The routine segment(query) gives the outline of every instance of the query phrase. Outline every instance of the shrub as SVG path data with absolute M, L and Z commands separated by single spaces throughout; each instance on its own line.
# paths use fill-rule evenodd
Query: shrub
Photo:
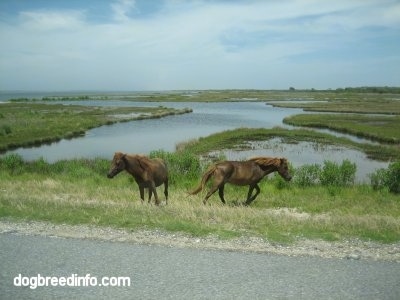
M 355 180 L 355 174 L 357 169 L 356 164 L 351 162 L 348 160 L 344 160 L 341 165 L 340 168 L 340 175 L 341 185 L 345 186 L 349 186 L 354 184 Z
M 92 171 L 97 174 L 105 177 L 111 165 L 111 160 L 108 160 L 100 158 L 96 158 L 92 159 L 84 159 L 83 158 L 82 163 L 84 166 Z
M 164 159 L 167 165 L 168 170 L 169 174 L 170 183 L 175 184 L 188 181 L 197 180 L 199 175 L 202 171 L 201 166 L 200 159 L 195 155 L 187 151 L 177 152 L 173 153 L 167 152 L 163 150 L 158 150 L 156 151 L 152 151 L 149 156 L 153 158 L 157 157 Z
M 321 166 L 317 164 L 312 164 L 314 165 L 304 165 L 296 169 L 295 170 L 295 175 L 293 179 L 294 183 L 300 186 L 301 187 L 305 187 L 315 185 L 319 183 L 319 179 L 321 174 Z
M 1 158 L 1 164 L 5 169 L 12 170 L 22 167 L 24 163 L 24 161 L 21 155 L 17 154 L 9 154 Z
M 378 190 L 383 189 L 386 185 L 386 180 L 387 172 L 386 170 L 382 168 L 375 171 L 375 173 L 369 174 L 371 185 L 374 190 Z
M 321 173 L 320 178 L 321 184 L 326 186 L 333 185 L 338 185 L 337 175 L 339 171 L 339 168 L 337 164 L 333 162 L 329 161 L 324 161 L 324 164 Z
M 8 135 L 12 133 L 12 129 L 11 128 L 9 125 L 2 125 L 0 128 L 0 135 L 5 136 L 3 135 Z
M 320 179 L 321 184 L 327 186 L 349 186 L 353 184 L 355 179 L 356 165 L 348 160 L 344 160 L 340 166 L 337 163 L 329 161 L 324 161 L 324 165 L 321 172 Z
M 399 161 L 389 165 L 387 175 L 386 181 L 390 192 L 398 194 L 399 192 L 400 194 L 400 161 Z
M 24 166 L 24 162 L 23 157 L 18 154 L 16 154 L 12 153 L 14 154 L 9 154 L 1 158 L 0 159 L 0 165 L 1 169 L 3 169 L 7 170 L 12 174 L 21 174 Z
M 30 169 L 31 167 L 32 171 L 42 174 L 46 174 L 50 173 L 51 169 L 49 163 L 45 161 L 43 157 L 38 158 L 40 159 L 33 161 L 30 165 Z
M 277 188 L 275 189 L 281 190 L 286 188 L 290 188 L 290 183 L 286 181 L 278 174 L 274 174 L 272 178 L 271 178 L 273 185 Z
M 388 169 L 379 169 L 374 173 L 369 175 L 370 177 L 372 187 L 377 190 L 378 189 L 388 188 L 390 192 L 397 194 L 400 193 L 400 161 L 389 164 Z

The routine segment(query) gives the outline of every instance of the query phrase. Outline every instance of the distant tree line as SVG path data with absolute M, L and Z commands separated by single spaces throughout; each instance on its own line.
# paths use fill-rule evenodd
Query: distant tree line
M 400 87 L 390 87 L 386 86 L 382 87 L 370 87 L 366 86 L 368 87 L 353 87 L 339 88 L 335 90 L 338 92 L 349 92 L 368 93 L 384 93 L 399 94 L 400 92 Z
M 289 91 L 305 91 L 318 92 L 316 91 L 323 92 L 345 92 L 366 93 L 377 93 L 384 94 L 382 93 L 395 94 L 400 94 L 400 87 L 390 87 L 386 86 L 380 87 L 367 86 L 363 87 L 355 87 L 337 88 L 336 90 L 330 89 L 322 90 L 318 90 L 313 88 L 309 89 L 296 89 L 293 87 L 289 87 Z

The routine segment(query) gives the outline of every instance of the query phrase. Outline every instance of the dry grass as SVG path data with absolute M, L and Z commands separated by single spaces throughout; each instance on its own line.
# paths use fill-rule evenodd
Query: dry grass
M 94 224 L 135 229 L 156 228 L 172 231 L 180 231 L 199 236 L 214 234 L 222 238 L 228 238 L 242 235 L 249 236 L 258 236 L 280 242 L 291 242 L 298 238 L 322 238 L 328 240 L 335 240 L 351 237 L 357 237 L 387 242 L 398 241 L 400 236 L 400 219 L 397 212 L 391 214 L 368 211 L 360 213 L 360 208 L 342 207 L 350 195 L 341 194 L 342 199 L 324 209 L 315 209 L 315 201 L 335 201 L 335 197 L 323 200 L 324 195 L 309 200 L 308 206 L 301 201 L 296 190 L 291 189 L 287 190 L 273 191 L 271 187 L 263 187 L 264 191 L 255 202 L 257 205 L 250 207 L 235 205 L 232 200 L 226 205 L 221 204 L 217 195 L 210 198 L 210 205 L 202 205 L 202 195 L 188 197 L 185 190 L 171 188 L 168 206 L 157 207 L 153 204 L 141 203 L 136 185 L 130 184 L 126 185 L 126 177 L 115 184 L 94 185 L 84 181 L 79 184 L 54 178 L 25 179 L 21 180 L 3 180 L 0 184 L 1 216 L 75 224 Z M 227 199 L 243 199 L 247 189 L 227 188 Z M 282 207 L 279 203 L 290 197 L 295 198 Z M 389 210 L 393 203 L 388 203 Z

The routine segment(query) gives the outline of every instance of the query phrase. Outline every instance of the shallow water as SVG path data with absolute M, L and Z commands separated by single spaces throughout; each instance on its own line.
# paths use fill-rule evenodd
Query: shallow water
M 287 158 L 294 167 L 298 167 L 307 164 L 318 164 L 322 165 L 326 159 L 340 164 L 346 159 L 357 165 L 356 178 L 356 182 L 369 182 L 368 174 L 375 172 L 378 168 L 387 168 L 388 162 L 381 162 L 368 159 L 364 153 L 356 150 L 334 145 L 323 145 L 311 142 L 300 142 L 296 144 L 292 144 L 283 143 L 280 138 L 274 138 L 267 141 L 259 142 L 248 142 L 249 149 L 244 150 L 238 149 L 225 150 L 218 152 L 212 152 L 211 155 L 216 157 L 220 152 L 229 160 L 243 160 L 255 156 L 262 156 L 283 157 Z
M 62 159 L 103 157 L 111 159 L 113 153 L 117 151 L 147 154 L 151 151 L 161 149 L 168 151 L 174 151 L 177 144 L 181 142 L 205 136 L 222 131 L 241 127 L 260 128 L 272 128 L 277 126 L 289 128 L 295 128 L 284 124 L 281 122 L 285 117 L 295 114 L 304 113 L 302 109 L 282 108 L 267 105 L 263 102 L 250 102 L 252 101 L 207 103 L 191 102 L 138 102 L 119 100 L 85 100 L 81 101 L 53 101 L 49 103 L 61 103 L 65 105 L 143 107 L 156 107 L 161 106 L 177 108 L 191 108 L 193 113 L 166 117 L 159 119 L 151 119 L 121 123 L 96 128 L 88 131 L 85 136 L 33 148 L 21 148 L 7 153 L 18 153 L 28 160 L 34 160 L 42 157 L 47 161 L 52 162 Z M 332 146 L 321 146 L 315 143 L 283 144 L 278 140 L 274 139 L 266 142 L 250 144 L 253 150 L 245 151 L 225 150 L 225 155 L 230 159 L 241 159 L 256 155 L 285 156 L 297 167 L 303 164 L 322 163 L 326 159 L 339 162 L 346 158 L 357 164 L 357 181 L 366 180 L 368 174 L 379 168 L 387 167 L 387 163 L 378 162 L 369 159 L 361 152 L 342 147 Z M 318 130 L 339 136 L 343 136 L 359 142 L 365 142 L 366 140 L 344 134 L 337 133 L 327 130 Z
M 41 157 L 50 162 L 62 159 L 85 157 L 91 158 L 96 157 L 110 158 L 115 151 L 121 151 L 131 153 L 148 153 L 153 150 L 163 149 L 169 151 L 174 151 L 176 144 L 191 139 L 206 136 L 220 131 L 242 127 L 265 128 L 271 128 L 275 126 L 283 126 L 282 119 L 287 116 L 302 111 L 297 109 L 274 108 L 259 102 L 198 103 L 180 103 L 113 101 L 75 101 L 62 103 L 67 104 L 76 104 L 97 106 L 101 105 L 132 106 L 162 106 L 178 108 L 188 107 L 193 109 L 193 113 L 166 117 L 159 119 L 152 119 L 128 122 L 99 127 L 88 131 L 84 136 L 34 148 L 18 149 L 10 152 L 18 153 L 28 160 L 37 159 Z

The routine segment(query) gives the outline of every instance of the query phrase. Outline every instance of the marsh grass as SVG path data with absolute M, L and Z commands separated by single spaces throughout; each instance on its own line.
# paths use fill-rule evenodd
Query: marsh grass
M 343 137 L 336 137 L 330 134 L 317 132 L 305 129 L 295 129 L 291 130 L 277 127 L 271 129 L 261 128 L 240 128 L 221 132 L 197 139 L 196 141 L 191 140 L 186 144 L 180 143 L 179 148 L 199 155 L 205 155 L 211 151 L 227 149 L 240 147 L 245 148 L 248 141 L 265 141 L 277 137 L 281 138 L 284 143 L 297 143 L 303 141 L 309 141 L 323 145 L 338 145 L 364 152 L 368 158 L 384 161 L 400 159 L 400 148 L 396 145 L 379 145 L 355 142 Z
M 325 128 L 366 138 L 377 141 L 396 144 L 400 143 L 400 116 L 375 116 L 355 114 L 301 114 L 285 118 L 283 122 L 290 125 L 317 128 Z
M 287 92 L 275 93 L 275 95 L 266 99 L 267 102 L 275 106 L 280 107 L 301 108 L 307 111 L 347 113 L 376 114 L 400 115 L 400 107 L 399 94 L 383 93 L 347 92 L 323 91 L 319 92 L 301 91 L 296 91 L 294 92 Z
M 334 240 L 356 237 L 384 242 L 392 242 L 400 240 L 400 214 L 399 197 L 390 193 L 386 190 L 374 190 L 369 186 L 352 185 L 345 187 L 335 187 L 334 193 L 326 186 L 319 185 L 304 187 L 294 184 L 282 185 L 278 176 L 271 176 L 262 182 L 260 195 L 251 207 L 245 207 L 241 205 L 246 196 L 247 188 L 227 185 L 225 191 L 228 205 L 222 205 L 217 194 L 211 197 L 208 205 L 202 205 L 202 199 L 207 191 L 195 196 L 188 196 L 187 190 L 197 184 L 201 174 L 203 167 L 199 166 L 198 158 L 189 154 L 156 152 L 167 159 L 172 175 L 176 183 L 171 185 L 169 205 L 158 207 L 153 204 L 141 203 L 137 186 L 127 173 L 122 173 L 111 180 L 105 178 L 110 162 L 102 159 L 62 161 L 50 164 L 42 160 L 26 162 L 16 155 L 6 156 L 0 160 L 0 217 L 8 217 L 27 220 L 40 220 L 59 223 L 100 225 L 131 229 L 161 229 L 173 232 L 183 232 L 196 236 L 216 235 L 221 238 L 230 238 L 240 236 L 260 236 L 275 242 L 288 243 L 301 237 Z M 187 175 L 193 171 L 193 178 Z M 188 165 L 188 160 L 195 160 Z M 194 166 L 196 171 L 190 170 Z
M 153 118 L 159 118 L 170 115 L 186 113 L 190 113 L 191 109 L 182 109 L 178 110 L 164 107 L 94 107 L 74 105 L 48 104 L 38 103 L 11 102 L 1 104 L 0 133 L 0 151 L 21 147 L 35 146 L 58 141 L 64 138 L 71 138 L 84 135 L 87 130 L 104 125 L 110 125 L 119 122 L 123 122 Z

